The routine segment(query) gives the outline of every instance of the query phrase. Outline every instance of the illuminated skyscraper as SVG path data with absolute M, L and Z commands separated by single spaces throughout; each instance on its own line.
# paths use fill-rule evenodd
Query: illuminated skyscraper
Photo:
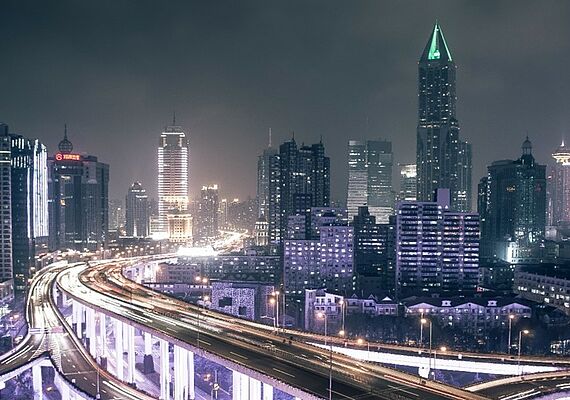
M 513 242 L 524 246 L 538 244 L 545 234 L 546 216 L 546 167 L 537 163 L 532 154 L 532 145 L 528 138 L 523 143 L 522 147 L 523 155 L 517 160 L 503 160 L 494 162 L 488 168 L 488 176 L 480 181 L 479 192 L 478 211 L 484 224 L 482 238 L 486 248 L 490 248 L 500 258 L 506 257 L 506 242 Z
M 193 228 L 194 241 L 200 240 L 205 241 L 211 240 L 217 237 L 219 232 L 218 220 L 219 200 L 218 185 L 211 185 L 209 186 L 203 186 L 201 190 L 201 197 L 198 203 L 198 207 L 194 221 L 194 230 Z
M 66 129 L 63 140 L 59 144 L 59 152 L 48 158 L 49 220 L 49 246 L 52 250 L 69 248 L 81 250 L 85 249 L 96 250 L 106 244 L 109 224 L 109 201 L 108 197 L 109 165 L 98 161 L 97 157 L 83 153 L 74 153 L 72 143 L 68 140 Z
M 180 126 L 175 125 L 175 120 L 171 126 L 167 126 L 160 136 L 158 151 L 158 210 L 159 214 L 158 223 L 158 230 L 164 234 L 168 233 L 168 215 L 175 213 L 179 216 L 188 213 L 189 201 L 189 182 L 188 178 L 189 160 L 189 146 L 188 139 Z
M 570 224 L 570 149 L 566 147 L 563 140 L 561 145 L 555 151 L 552 155 L 556 162 L 551 170 L 551 177 L 549 191 L 549 201 L 551 212 L 550 212 L 548 224 L 553 226 L 566 225 Z
M 436 23 L 420 59 L 419 64 L 418 89 L 417 163 L 417 197 L 419 201 L 430 201 L 437 188 L 448 188 L 451 192 L 451 208 L 460 211 L 469 211 L 471 207 L 471 198 L 466 194 L 471 192 L 469 179 L 471 167 L 469 146 L 463 145 L 459 137 L 459 124 L 456 118 L 456 65 L 451 55 L 440 26 Z
M 287 227 L 288 217 L 292 215 L 308 213 L 311 207 L 330 207 L 330 159 L 325 154 L 325 149 L 322 142 L 308 146 L 298 147 L 294 139 L 283 143 L 280 147 L 280 170 L 281 190 L 280 194 L 281 214 L 281 233 L 283 238 Z
M 417 200 L 417 173 L 416 164 L 399 164 L 400 168 L 400 200 L 413 201 Z
M 13 289 L 17 292 L 24 292 L 30 279 L 34 272 L 36 247 L 46 249 L 48 234 L 48 202 L 47 151 L 45 146 L 36 139 L 29 139 L 23 136 L 9 132 L 7 125 L 0 124 L 0 189 L 0 216 L 2 220 L 0 238 L 0 302 L 8 289 L 1 283 L 13 278 Z
M 257 196 L 258 218 L 267 221 L 268 225 L 269 243 L 278 243 L 281 239 L 280 221 L 281 217 L 281 202 L 280 157 L 278 151 L 274 148 L 270 144 L 258 158 L 257 171 Z
M 348 181 L 347 206 L 349 219 L 352 219 L 358 212 L 358 207 L 367 205 L 368 201 L 368 175 L 366 161 L 367 157 L 366 142 L 363 141 L 349 140 L 348 145 Z
M 349 174 L 347 200 L 347 206 L 349 213 L 349 220 L 358 213 L 358 207 L 367 205 L 370 213 L 376 217 L 379 222 L 388 222 L 389 215 L 393 215 L 395 197 L 392 185 L 392 170 L 393 162 L 392 145 L 390 141 L 379 140 L 359 141 L 350 140 L 349 145 Z
M 11 139 L 8 133 L 8 126 L 4 124 L 0 124 L 0 304 L 11 300 L 13 296 L 12 241 L 11 178 Z
M 136 237 L 145 237 L 149 235 L 149 214 L 148 197 L 145 190 L 138 180 L 131 185 L 126 196 L 126 235 Z

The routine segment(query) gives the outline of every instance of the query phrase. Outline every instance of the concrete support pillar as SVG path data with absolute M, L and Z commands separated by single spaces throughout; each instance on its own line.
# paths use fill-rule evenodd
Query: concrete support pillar
M 188 351 L 185 349 L 175 345 L 174 348 L 174 400 L 187 400 L 189 396 L 188 385 L 187 365 L 188 361 Z
M 262 395 L 261 388 L 261 382 L 253 378 L 249 377 L 249 399 L 254 400 L 262 400 L 261 395 Z
M 124 328 L 124 332 L 126 340 L 127 346 L 127 383 L 135 383 L 135 333 L 134 327 L 125 323 Z
M 75 324 L 76 328 L 76 334 L 79 339 L 83 338 L 82 337 L 82 323 L 83 319 L 82 316 L 83 312 L 82 309 L 82 305 L 78 302 L 74 300 L 72 300 L 72 324 Z
M 33 388 L 34 394 L 34 400 L 42 400 L 43 398 L 43 393 L 42 374 L 41 367 L 40 365 L 36 365 L 32 367 Z
M 240 378 L 241 384 L 240 382 L 241 395 L 240 393 L 241 399 L 250 399 L 250 395 L 249 390 L 250 389 L 249 384 L 249 378 L 247 375 L 240 373 Z
M 124 379 L 124 366 L 123 351 L 124 353 L 123 344 L 123 323 L 118 320 L 114 320 L 115 326 L 115 351 L 116 355 L 117 377 L 120 381 Z
M 96 335 L 95 314 L 95 310 L 87 306 L 86 311 L 86 334 L 88 341 L 88 348 L 89 352 L 93 357 L 97 357 L 96 350 Z
M 240 373 L 236 371 L 232 371 L 232 400 L 241 400 L 241 380 Z
M 107 369 L 108 352 L 107 333 L 107 322 L 106 324 L 107 319 L 105 313 L 98 312 L 99 321 L 99 325 L 98 348 L 98 352 L 100 359 L 100 364 L 103 369 Z
M 188 368 L 187 372 L 188 382 L 188 397 L 190 400 L 194 400 L 195 398 L 195 372 L 194 357 L 194 353 L 188 351 Z
M 273 400 L 273 392 L 274 394 L 273 388 L 271 385 L 264 383 L 263 384 L 263 400 Z
M 159 339 L 160 347 L 160 400 L 169 400 L 169 383 L 170 379 L 169 356 L 169 346 L 168 342 L 162 339 Z
M 143 372 L 145 374 L 150 374 L 154 372 L 154 366 L 152 346 L 152 335 L 147 332 L 142 332 L 144 339 L 144 349 Z

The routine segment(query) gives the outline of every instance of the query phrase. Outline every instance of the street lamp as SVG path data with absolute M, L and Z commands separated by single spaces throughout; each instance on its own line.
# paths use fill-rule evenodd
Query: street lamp
M 520 375 L 522 371 L 520 369 L 521 354 L 522 346 L 522 338 L 523 334 L 526 335 L 527 335 L 531 332 L 530 331 L 525 329 L 526 330 L 521 330 L 519 331 L 518 350 L 518 363 L 519 375 Z
M 510 356 L 511 350 L 512 330 L 512 322 L 515 317 L 513 314 L 510 314 L 509 317 L 509 324 L 508 343 L 508 353 Z
M 329 400 L 332 400 L 332 341 L 330 341 L 330 346 L 329 367 Z M 320 312 L 317 314 L 318 318 L 324 319 L 324 329 L 325 343 L 325 347 L 327 344 L 327 317 L 326 313 Z
M 340 299 L 339 302 L 340 308 L 341 306 L 342 320 L 342 330 L 344 333 L 345 329 L 345 303 L 344 299 Z
M 420 347 L 423 347 L 423 329 L 424 325 L 429 321 L 426 319 L 422 317 L 424 316 L 422 316 L 420 320 Z M 423 315 L 423 313 L 421 314 Z
M 434 355 L 433 372 L 433 377 L 435 381 L 436 379 L 436 369 L 437 353 L 437 349 L 435 349 L 434 351 Z M 447 347 L 446 346 L 442 346 L 441 345 L 440 350 L 442 353 L 447 351 Z
M 274 302 L 275 300 L 275 306 L 274 315 L 275 319 L 274 319 L 277 331 L 278 333 L 279 329 L 279 296 L 280 292 L 276 290 L 272 293 L 275 297 Z
M 276 302 L 275 298 L 270 298 L 269 303 L 274 306 L 273 319 L 274 330 L 277 330 L 277 326 L 276 322 L 278 318 L 277 315 L 278 311 L 274 310 L 276 309 L 278 310 L 277 302 Z

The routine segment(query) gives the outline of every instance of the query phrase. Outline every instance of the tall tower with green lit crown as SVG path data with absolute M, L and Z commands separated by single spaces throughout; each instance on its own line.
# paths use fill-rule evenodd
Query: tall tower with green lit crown
M 418 63 L 418 115 L 417 138 L 417 201 L 433 201 L 433 195 L 438 188 L 449 188 L 451 192 L 451 206 L 454 210 L 467 212 L 471 210 L 471 183 L 469 179 L 464 179 L 466 170 L 471 171 L 470 159 L 466 160 L 461 155 L 461 149 L 468 147 L 470 152 L 470 145 L 459 140 L 459 124 L 456 118 L 456 65 L 439 24 L 436 22 L 432 32 Z

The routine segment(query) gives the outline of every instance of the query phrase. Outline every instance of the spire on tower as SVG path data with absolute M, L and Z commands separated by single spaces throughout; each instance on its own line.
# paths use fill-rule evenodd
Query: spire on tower
M 433 60 L 453 61 L 450 51 L 448 47 L 441 28 L 439 24 L 436 20 L 432 33 L 422 54 L 420 61 L 435 61 Z
M 67 124 L 64 124 L 64 138 L 59 142 L 58 147 L 59 151 L 62 153 L 70 153 L 73 151 L 73 147 L 72 143 L 68 140 L 67 131 Z
M 176 126 L 176 114 L 174 110 L 173 113 L 173 126 Z
M 272 146 L 272 128 L 269 128 L 269 133 L 268 131 L 269 137 L 268 147 L 271 148 Z

